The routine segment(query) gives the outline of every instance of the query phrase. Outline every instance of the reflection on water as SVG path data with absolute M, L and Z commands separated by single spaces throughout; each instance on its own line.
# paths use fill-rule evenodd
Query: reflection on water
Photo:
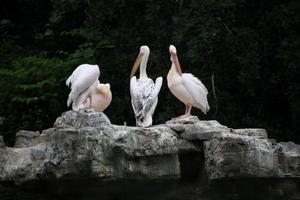
M 276 199 L 293 200 L 300 199 L 300 180 L 274 179 L 262 179 L 234 180 L 208 184 L 207 182 L 203 181 L 179 180 L 181 181 L 171 180 L 154 180 L 150 181 L 138 180 L 116 181 L 90 180 L 72 180 L 40 182 L 33 182 L 24 184 L 21 186 L 16 186 L 11 183 L 2 183 L 0 186 L 0 200 L 65 200 L 69 199 L 76 200 L 138 200 L 142 199 L 145 200 L 222 200 L 237 200 L 241 199 L 258 200 L 272 200 Z

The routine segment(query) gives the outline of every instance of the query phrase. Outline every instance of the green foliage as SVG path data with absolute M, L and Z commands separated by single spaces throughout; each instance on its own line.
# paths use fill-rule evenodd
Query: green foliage
M 7 11 L 0 17 L 10 21 L 0 24 L 1 41 L 0 46 L 0 116 L 5 118 L 0 128 L 0 133 L 6 136 L 6 141 L 13 141 L 13 134 L 16 130 L 25 129 L 40 130 L 51 126 L 57 116 L 67 109 L 66 104 L 67 95 L 69 91 L 65 85 L 65 80 L 78 65 L 83 63 L 98 64 L 101 69 L 101 82 L 110 82 L 113 94 L 113 102 L 106 112 L 113 122 L 121 124 L 125 121 L 133 126 L 134 122 L 129 93 L 129 73 L 140 46 L 145 44 L 149 45 L 151 52 L 147 68 L 150 77 L 166 76 L 170 66 L 168 46 L 173 43 L 178 49 L 179 58 L 184 71 L 191 72 L 200 78 L 208 88 L 211 110 L 207 116 L 194 109 L 195 114 L 204 119 L 216 119 L 230 127 L 266 127 L 272 137 L 282 140 L 292 140 L 300 142 L 298 125 L 300 109 L 299 87 L 300 39 L 299 35 L 300 3 L 296 0 L 280 1 L 268 0 L 262 1 L 230 0 L 220 1 L 214 0 L 142 1 L 106 0 L 102 1 L 88 0 L 65 0 L 61 1 L 47 0 L 39 2 L 29 0 L 4 2 L 3 7 Z M 155 115 L 155 123 L 161 123 L 183 112 L 184 107 L 168 90 L 165 79 L 159 98 L 159 102 Z

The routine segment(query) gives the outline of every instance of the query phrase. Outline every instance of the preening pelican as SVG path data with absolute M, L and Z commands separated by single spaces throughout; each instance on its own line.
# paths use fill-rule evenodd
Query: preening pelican
M 141 46 L 139 54 L 132 68 L 130 79 L 130 87 L 131 101 L 134 113 L 136 118 L 136 122 L 137 126 L 148 127 L 152 125 L 152 116 L 154 112 L 158 102 L 158 95 L 162 85 L 162 77 L 157 78 L 154 85 L 153 80 L 147 77 L 146 69 L 148 58 L 149 58 L 150 50 L 148 46 Z M 138 79 L 134 75 L 137 70 L 140 65 L 140 74 Z
M 208 92 L 206 87 L 204 85 L 198 78 L 193 75 L 189 73 L 182 73 L 175 46 L 170 45 L 169 50 L 171 57 L 172 64 L 167 76 L 168 86 L 173 95 L 179 99 L 179 100 L 185 104 L 186 108 L 184 115 L 181 117 L 185 117 L 190 115 L 192 107 L 195 107 L 201 110 L 205 115 L 210 109 L 207 99 Z
M 70 86 L 71 90 L 67 103 L 68 107 L 72 102 L 72 109 L 77 112 L 79 109 L 88 107 L 93 108 L 96 112 L 101 112 L 110 104 L 111 100 L 111 93 L 109 84 L 101 84 L 98 79 L 100 75 L 100 71 L 98 65 L 82 64 L 76 68 L 67 80 L 66 83 L 67 86 Z
M 93 92 L 91 97 L 88 97 L 84 103 L 84 107 L 88 107 L 92 108 L 97 112 L 102 112 L 110 105 L 112 98 L 112 94 L 110 88 L 110 84 L 106 83 L 107 84 L 98 83 L 96 87 L 96 91 L 94 93 Z M 91 100 L 92 98 L 92 102 Z

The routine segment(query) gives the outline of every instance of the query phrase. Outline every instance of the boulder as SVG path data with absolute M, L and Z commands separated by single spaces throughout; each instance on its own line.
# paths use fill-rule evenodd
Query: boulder
M 32 142 L 34 139 L 35 138 L 40 136 L 40 133 L 37 131 L 30 131 L 22 130 L 16 133 L 16 138 L 14 147 L 17 148 L 29 147 L 32 146 Z
M 231 129 L 214 120 L 202 121 L 195 116 L 184 118 L 174 118 L 164 124 L 154 126 L 147 128 L 115 125 L 111 124 L 109 120 L 105 114 L 95 112 L 86 108 L 77 112 L 69 110 L 58 117 L 53 127 L 40 132 L 26 131 L 19 131 L 16 135 L 16 141 L 14 147 L 5 147 L 1 136 L 0 139 L 0 181 L 9 181 L 20 183 L 28 181 L 79 178 L 110 179 L 114 180 L 145 179 L 163 179 L 167 178 L 174 179 L 189 177 L 213 180 L 256 178 L 278 178 L 287 177 L 291 178 L 300 177 L 300 146 L 291 142 L 277 144 L 275 140 L 269 139 L 265 129 Z
M 63 116 L 58 117 L 55 122 L 54 125 L 55 128 L 70 128 L 93 127 L 100 127 L 105 124 L 111 124 L 111 123 L 108 117 L 102 112 L 95 112 L 91 109 L 82 109 L 81 111 L 75 112 L 71 110 L 66 112 L 61 115 Z
M 233 134 L 242 135 L 240 136 L 245 136 L 256 137 L 262 139 L 267 139 L 268 137 L 267 131 L 265 129 L 251 128 L 247 128 L 243 129 L 231 129 L 231 133 Z
M 254 137 L 245 136 L 233 134 L 225 134 L 208 141 L 204 141 L 205 163 L 205 168 L 211 180 L 215 179 L 247 177 L 277 177 L 277 161 L 274 157 L 273 149 L 272 144 L 269 140 L 265 139 L 261 139 Z
M 224 133 L 226 133 L 231 132 L 229 128 L 220 124 L 220 123 L 215 120 L 205 121 L 201 121 L 195 116 L 190 116 L 185 118 L 177 117 L 179 118 L 174 118 L 166 122 L 166 125 L 179 134 L 181 138 L 192 141 L 197 140 L 209 140 Z
M 43 180 L 75 177 L 105 178 L 112 179 L 147 177 L 151 179 L 161 177 L 179 177 L 180 173 L 178 156 L 177 139 L 176 134 L 170 129 L 164 126 L 145 128 L 111 125 L 106 121 L 102 124 L 103 115 L 96 113 L 87 113 L 68 111 L 59 117 L 54 128 L 46 129 L 40 135 L 38 132 L 24 131 L 18 132 L 16 146 L 12 148 L 1 149 L 0 160 L 0 181 L 7 181 L 24 182 L 34 180 Z M 100 119 L 94 119 L 96 115 Z
M 279 175 L 285 177 L 300 177 L 300 145 L 296 144 L 292 142 L 282 142 L 275 145 L 275 153 L 277 154 L 278 158 L 279 171 Z

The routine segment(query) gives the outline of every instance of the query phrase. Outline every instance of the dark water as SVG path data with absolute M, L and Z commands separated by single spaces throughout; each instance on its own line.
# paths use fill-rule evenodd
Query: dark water
M 278 199 L 289 200 L 300 200 L 300 181 L 293 179 L 258 179 L 236 180 L 231 180 L 208 184 L 206 181 L 190 180 L 153 180 L 149 181 L 141 180 L 113 181 L 93 180 L 73 180 L 38 182 L 25 183 L 21 186 L 17 186 L 11 183 L 0 183 L 0 200 L 89 200 L 137 200 L 141 199 L 146 200 L 219 200 L 237 200 L 241 199 L 252 200 L 274 200 Z

